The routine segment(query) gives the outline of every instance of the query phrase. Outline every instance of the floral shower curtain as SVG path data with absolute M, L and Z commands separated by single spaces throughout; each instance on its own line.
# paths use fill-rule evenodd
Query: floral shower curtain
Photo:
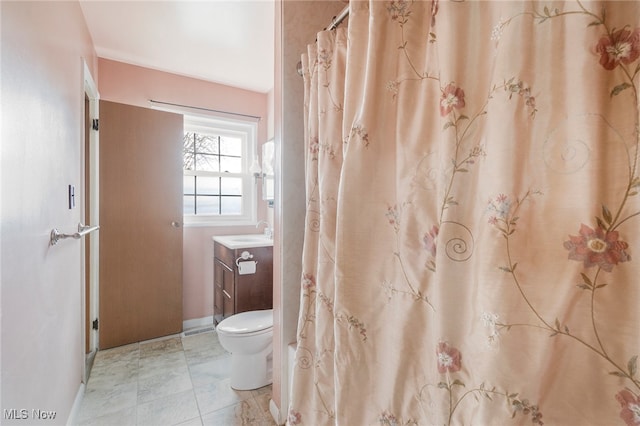
M 640 54 L 640 1 L 351 1 L 348 29 L 320 33 L 304 58 L 307 156 L 307 224 L 303 257 L 302 292 L 289 424 L 400 425 L 592 425 L 640 425 L 640 261 L 640 178 L 638 173 Z

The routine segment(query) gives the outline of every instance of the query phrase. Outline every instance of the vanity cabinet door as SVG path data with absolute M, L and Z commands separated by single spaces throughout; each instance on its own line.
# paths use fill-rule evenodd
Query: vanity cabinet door
M 236 313 L 235 278 L 234 266 L 235 262 L 235 251 L 219 243 L 214 243 L 214 319 L 218 322 L 227 317 Z
M 235 276 L 234 271 L 225 264 L 221 263 L 221 267 L 224 278 L 223 279 L 223 286 L 222 290 L 223 298 L 223 317 L 225 318 L 236 313 L 235 304 L 236 300 L 235 293 Z
M 228 316 L 232 315 L 236 312 L 235 305 L 235 275 L 233 270 L 221 260 L 215 257 L 214 262 L 214 318 L 217 324 L 218 323 Z
M 224 265 L 218 259 L 214 259 L 214 319 L 216 323 L 220 322 L 224 317 L 224 296 L 223 292 L 224 284 Z

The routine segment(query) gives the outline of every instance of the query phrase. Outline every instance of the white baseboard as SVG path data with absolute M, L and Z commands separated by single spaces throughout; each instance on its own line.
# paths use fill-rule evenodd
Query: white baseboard
M 286 421 L 286 420 L 281 417 L 280 409 L 279 408 L 273 400 L 274 399 L 270 399 L 269 406 L 269 410 L 275 422 L 279 425 L 284 425 Z
M 85 384 L 80 382 L 80 386 L 77 392 L 73 405 L 66 424 L 69 426 L 78 425 L 78 416 L 83 398 L 84 398 L 85 388 Z
M 194 328 L 209 326 L 214 324 L 213 317 L 214 316 L 210 316 L 206 317 L 187 320 L 183 321 L 183 330 L 188 330 Z

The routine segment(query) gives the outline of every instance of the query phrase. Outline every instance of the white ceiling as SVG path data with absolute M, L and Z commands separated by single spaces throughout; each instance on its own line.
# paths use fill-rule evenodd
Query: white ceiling
M 80 4 L 99 57 L 254 91 L 265 93 L 273 89 L 274 75 L 274 0 L 202 0 L 198 1 L 178 0 L 151 1 L 145 0 L 117 1 L 113 0 L 80 0 Z

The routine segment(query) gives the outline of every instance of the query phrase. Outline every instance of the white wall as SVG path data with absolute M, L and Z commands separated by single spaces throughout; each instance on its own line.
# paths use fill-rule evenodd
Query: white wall
M 65 424 L 81 383 L 84 365 L 82 328 L 81 245 L 75 240 L 66 240 L 53 247 L 49 247 L 49 233 L 55 226 L 64 232 L 75 231 L 80 220 L 81 157 L 84 99 L 82 57 L 86 58 L 95 80 L 97 59 L 78 2 L 21 2 L 1 1 L 1 104 L 2 108 L 1 151 L 1 303 L 1 388 L 0 413 L 3 424 L 38 424 L 31 416 L 33 409 L 56 411 L 55 420 L 42 420 L 42 424 Z M 29 420 L 10 421 L 4 418 L 5 409 L 28 409 Z M 67 187 L 74 184 L 77 192 L 76 209 L 67 209 Z

